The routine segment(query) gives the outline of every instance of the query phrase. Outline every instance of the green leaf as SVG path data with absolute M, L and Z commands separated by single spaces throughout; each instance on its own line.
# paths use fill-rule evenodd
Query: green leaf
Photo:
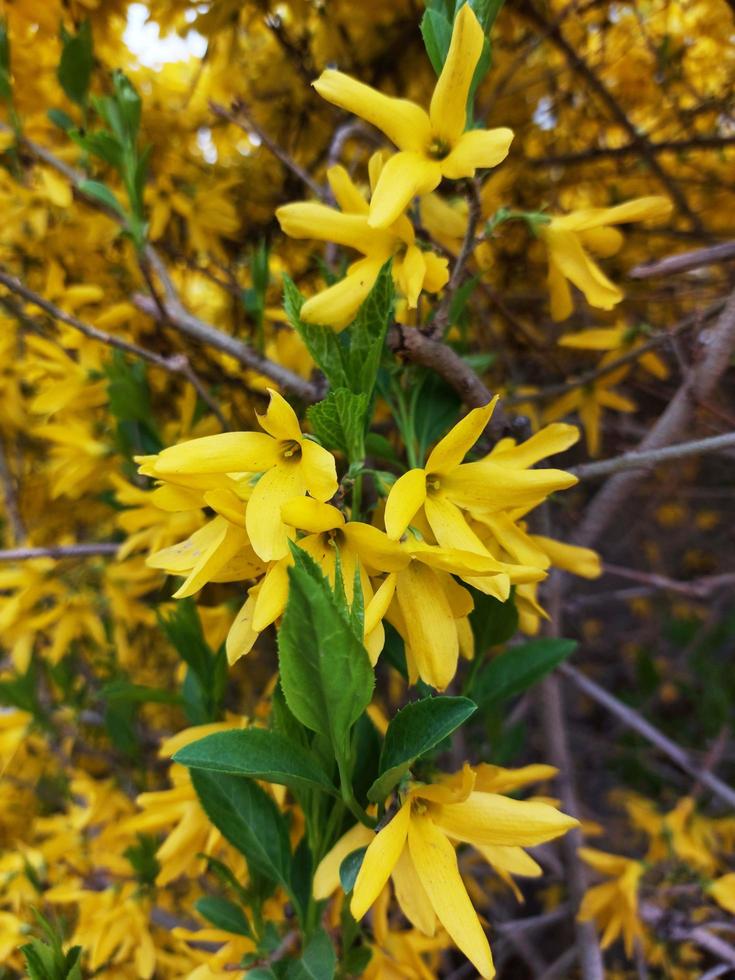
M 195 906 L 197 912 L 203 917 L 220 929 L 229 932 L 248 937 L 252 937 L 252 932 L 247 919 L 241 907 L 235 903 L 223 897 L 215 896 L 206 896 L 196 901 Z
M 364 393 L 371 399 L 374 390 L 384 346 L 385 336 L 393 318 L 395 294 L 390 260 L 381 269 L 370 293 L 359 309 L 356 319 L 350 328 L 342 334 L 347 346 L 347 353 L 345 357 L 345 371 L 349 387 L 355 394 Z
M 476 651 L 480 655 L 493 646 L 507 642 L 516 632 L 518 625 L 518 615 L 514 600 L 512 596 L 505 602 L 501 602 L 497 599 L 472 588 L 471 591 L 474 602 L 474 608 L 469 617 L 471 627 L 474 635 Z
M 362 460 L 365 454 L 364 437 L 368 413 L 368 396 L 364 393 L 356 394 L 344 388 L 338 388 L 331 391 L 325 399 L 307 409 L 307 416 L 317 436 L 326 448 L 343 453 L 350 462 Z
M 174 761 L 190 768 L 250 777 L 287 786 L 294 789 L 316 789 L 336 795 L 336 791 L 328 777 L 307 751 L 277 732 L 255 728 L 214 733 L 184 747 L 174 755 Z
M 283 817 L 273 799 L 252 780 L 227 774 L 194 769 L 191 773 L 192 782 L 207 817 L 231 844 L 245 856 L 252 871 L 275 883 L 289 889 L 291 855 L 287 828 Z
M 476 15 L 481 26 L 486 34 L 490 31 L 494 24 L 494 22 L 503 6 L 505 0 L 468 0 L 469 3 Z M 461 6 L 461 0 L 457 4 L 457 11 Z
M 12 85 L 11 64 L 10 43 L 6 19 L 0 20 L 0 100 L 9 101 L 12 99 Z
M 289 569 L 289 596 L 278 638 L 281 684 L 288 706 L 299 721 L 312 731 L 328 736 L 338 760 L 345 760 L 348 752 L 350 730 L 370 701 L 374 684 L 373 671 L 361 638 L 356 635 L 346 616 L 340 609 L 328 582 L 315 562 L 296 546 L 292 546 L 294 566 Z
M 339 338 L 330 327 L 305 323 L 300 319 L 300 312 L 305 299 L 289 276 L 284 275 L 284 308 L 290 323 L 302 338 L 316 364 L 324 374 L 333 388 L 348 387 L 347 380 L 344 369 Z
M 414 761 L 435 747 L 461 725 L 475 712 L 477 705 L 472 701 L 463 697 L 438 696 L 424 699 L 410 703 L 397 713 L 391 722 L 386 733 L 380 764 L 380 776 L 375 780 L 368 793 L 368 799 L 374 802 L 382 802 L 411 766 Z
M 367 846 L 357 849 L 346 856 L 340 864 L 339 873 L 340 883 L 343 890 L 347 895 L 353 889 L 358 874 L 363 862 Z
M 337 960 L 334 948 L 324 929 L 320 929 L 312 937 L 306 946 L 301 959 L 292 962 L 286 973 L 286 980 L 333 980 L 337 964 Z
M 157 703 L 178 704 L 181 699 L 179 694 L 163 689 L 132 683 L 124 679 L 110 681 L 103 686 L 100 693 L 108 701 L 123 701 L 135 703 Z
M 89 154 L 97 157 L 118 170 L 121 168 L 124 150 L 117 138 L 104 130 L 100 130 L 82 133 L 72 128 L 69 132 L 69 137 L 78 145 Z
M 460 414 L 461 400 L 455 391 L 451 388 L 435 373 L 427 371 L 412 390 L 411 409 L 414 421 L 414 431 L 417 443 L 418 459 L 423 460 L 426 456 L 428 449 L 455 424 Z
M 452 35 L 452 24 L 444 14 L 434 9 L 427 9 L 422 17 L 420 28 L 427 53 L 436 74 L 440 75 L 446 59 Z
M 63 31 L 63 45 L 61 57 L 57 72 L 58 80 L 68 98 L 81 107 L 86 106 L 94 63 L 93 43 L 90 22 L 86 20 L 80 24 L 77 35 L 70 35 Z
M 494 659 L 478 674 L 470 692 L 482 710 L 524 692 L 553 670 L 575 650 L 577 644 L 576 640 L 557 638 L 545 638 L 532 641 L 512 648 Z
M 94 180 L 85 179 L 79 182 L 79 191 L 85 196 L 100 202 L 113 211 L 123 220 L 127 220 L 127 215 L 123 207 L 110 189 L 105 184 Z
M 206 684 L 211 674 L 214 656 L 204 637 L 196 604 L 190 597 L 178 601 L 168 618 L 158 614 L 158 623 L 170 643 L 182 659 L 194 672 L 202 683 Z

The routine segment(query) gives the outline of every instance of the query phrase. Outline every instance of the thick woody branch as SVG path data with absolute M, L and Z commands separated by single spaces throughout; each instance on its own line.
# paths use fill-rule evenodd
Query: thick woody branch
M 622 146 L 612 147 L 591 147 L 581 151 L 547 155 L 527 159 L 526 163 L 532 167 L 541 169 L 553 166 L 570 165 L 603 159 L 616 159 L 640 154 L 640 143 L 630 143 Z M 708 137 L 694 137 L 690 139 L 663 141 L 648 141 L 649 153 L 658 154 L 669 152 L 678 153 L 688 150 L 699 150 L 718 149 L 735 144 L 735 136 L 712 136 Z

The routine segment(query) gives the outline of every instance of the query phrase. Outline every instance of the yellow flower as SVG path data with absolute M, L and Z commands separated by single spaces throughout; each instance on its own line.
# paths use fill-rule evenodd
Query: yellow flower
M 355 919 L 360 919 L 378 899 L 388 881 L 392 877 L 399 905 L 410 922 L 425 935 L 434 936 L 438 921 L 483 977 L 492 978 L 495 974 L 490 947 L 459 872 L 455 844 L 470 843 L 491 863 L 515 873 L 526 856 L 523 847 L 533 846 L 560 836 L 579 822 L 546 803 L 513 799 L 501 794 L 541 775 L 522 770 L 515 772 L 480 765 L 476 771 L 465 764 L 464 770 L 430 784 L 413 783 L 400 800 L 399 810 L 377 834 L 363 827 L 353 827 L 329 852 L 318 867 L 314 882 L 314 897 L 325 898 L 337 887 L 340 862 L 351 852 L 368 844 L 354 887 L 350 908 Z M 537 867 L 529 857 L 529 869 Z M 548 767 L 540 767 L 547 776 Z
M 370 291 L 382 266 L 392 256 L 392 275 L 409 308 L 416 308 L 421 289 L 437 293 L 448 280 L 447 261 L 431 252 L 424 252 L 416 245 L 414 229 L 409 220 L 402 214 L 387 228 L 374 228 L 368 223 L 369 204 L 343 168 L 336 165 L 328 171 L 327 176 L 340 211 L 315 202 L 297 202 L 280 207 L 275 213 L 286 235 L 297 238 L 313 238 L 350 247 L 363 254 L 363 258 L 351 264 L 342 280 L 307 300 L 300 311 L 305 322 L 324 324 L 340 329 L 352 321 L 358 308 Z M 380 166 L 380 154 L 375 154 L 371 160 L 370 173 L 373 180 Z
M 735 916 L 735 872 L 731 872 L 713 881 L 707 890 L 709 895 L 724 909 Z
M 581 858 L 594 869 L 612 879 L 589 889 L 584 896 L 578 915 L 581 921 L 595 920 L 604 931 L 601 940 L 602 948 L 607 948 L 622 934 L 627 956 L 632 956 L 635 939 L 643 937 L 644 930 L 638 911 L 637 893 L 640 881 L 645 869 L 641 862 L 589 848 L 580 848 L 578 852 Z
M 631 400 L 612 388 L 629 373 L 629 367 L 625 364 L 616 370 L 602 376 L 589 384 L 581 385 L 562 395 L 548 406 L 544 412 L 544 421 L 553 421 L 564 417 L 573 411 L 577 412 L 585 433 L 587 449 L 590 456 L 596 456 L 600 453 L 601 439 L 601 422 L 604 408 L 632 414 L 636 409 L 636 404 Z
M 266 415 L 257 417 L 264 432 L 230 432 L 200 438 L 163 450 L 156 459 L 152 472 L 163 479 L 184 475 L 261 473 L 247 504 L 245 526 L 253 549 L 258 557 L 265 561 L 281 559 L 288 551 L 288 534 L 281 517 L 281 504 L 308 492 L 319 501 L 327 501 L 338 490 L 334 457 L 325 449 L 302 434 L 296 414 L 280 394 L 269 388 L 270 402 Z
M 392 487 L 386 504 L 385 523 L 389 536 L 396 538 L 401 536 L 421 508 L 439 544 L 443 547 L 488 554 L 485 546 L 468 524 L 462 510 L 475 514 L 491 514 L 513 507 L 532 507 L 539 503 L 551 492 L 572 486 L 578 480 L 570 474 L 554 469 L 526 470 L 530 463 L 520 461 L 524 452 L 534 461 L 551 452 L 557 452 L 558 432 L 544 430 L 532 438 L 511 457 L 516 463 L 493 453 L 479 461 L 463 464 L 462 460 L 480 436 L 489 420 L 497 400 L 497 396 L 485 406 L 472 410 L 434 447 L 423 468 L 414 468 L 400 477 Z M 573 440 L 576 430 L 565 426 L 564 434 Z
M 623 299 L 623 292 L 608 279 L 589 255 L 587 249 L 602 258 L 617 253 L 623 242 L 622 234 L 613 225 L 652 219 L 663 219 L 671 213 L 672 205 L 668 199 L 657 195 L 635 199 L 611 208 L 589 208 L 554 217 L 547 223 L 538 225 L 538 233 L 547 248 L 549 264 L 548 283 L 551 295 L 551 313 L 554 320 L 564 320 L 572 313 L 573 303 L 568 281 L 581 290 L 590 305 L 605 310 L 610 310 Z
M 575 349 L 605 351 L 609 354 L 600 361 L 601 368 L 624 353 L 634 350 L 644 345 L 646 339 L 638 330 L 629 328 L 624 322 L 612 328 L 593 328 L 562 336 L 558 341 L 559 346 Z M 649 350 L 642 352 L 637 363 L 656 378 L 663 379 L 668 377 L 669 371 L 666 364 L 655 351 Z
M 374 192 L 370 207 L 369 224 L 377 228 L 388 228 L 405 209 L 414 195 L 427 193 L 435 189 L 443 178 L 456 179 L 474 176 L 476 169 L 494 167 L 507 156 L 513 133 L 507 128 L 465 131 L 467 102 L 471 83 L 484 43 L 483 31 L 469 4 L 464 4 L 456 18 L 446 61 L 433 93 L 429 113 L 411 101 L 387 96 L 339 71 L 327 69 L 314 84 L 320 95 L 332 103 L 362 118 L 382 131 L 400 150 L 384 166 Z
M 390 598 L 385 588 L 374 593 L 366 568 L 374 572 L 394 572 L 408 565 L 410 558 L 399 545 L 375 527 L 359 522 L 346 522 L 344 516 L 336 507 L 305 497 L 296 497 L 282 506 L 282 518 L 288 526 L 309 532 L 297 542 L 320 566 L 333 585 L 335 580 L 337 551 L 339 555 L 346 597 L 351 603 L 354 589 L 355 569 L 359 571 L 365 609 L 364 639 L 372 664 L 376 662 L 384 643 L 383 616 Z M 231 664 L 249 651 L 258 634 L 282 615 L 288 598 L 288 567 L 294 563 L 290 553 L 271 566 L 261 584 L 252 591 L 233 624 L 226 643 L 228 659 Z

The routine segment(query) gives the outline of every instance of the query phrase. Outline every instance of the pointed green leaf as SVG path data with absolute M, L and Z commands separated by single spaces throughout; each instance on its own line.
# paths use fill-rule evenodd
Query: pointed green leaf
M 248 937 L 252 937 L 252 931 L 245 915 L 241 907 L 235 903 L 225 898 L 217 896 L 206 896 L 195 902 L 195 908 L 199 914 L 220 929 L 229 932 Z
M 524 692 L 553 670 L 575 650 L 577 644 L 576 640 L 557 638 L 542 638 L 511 648 L 492 660 L 478 675 L 471 689 L 472 695 L 481 709 L 494 705 Z
M 76 35 L 65 35 L 63 39 L 63 47 L 57 74 L 59 82 L 68 98 L 79 106 L 84 106 L 87 100 L 94 62 L 93 44 L 91 27 L 89 21 L 85 20 L 81 24 Z
M 326 448 L 343 453 L 351 462 L 363 460 L 365 453 L 364 436 L 368 418 L 368 396 L 364 393 L 356 394 L 344 388 L 338 388 L 331 391 L 324 400 L 307 408 L 307 416 L 315 434 Z
M 184 747 L 173 756 L 174 761 L 191 769 L 199 769 L 249 777 L 288 786 L 294 789 L 316 789 L 336 795 L 336 790 L 327 776 L 308 751 L 277 732 L 264 729 L 249 728 L 214 733 Z
M 374 802 L 382 802 L 415 761 L 436 746 L 469 718 L 475 711 L 477 706 L 473 701 L 462 697 L 436 696 L 410 703 L 395 715 L 388 728 L 381 756 L 380 775 L 372 785 L 367 798 Z

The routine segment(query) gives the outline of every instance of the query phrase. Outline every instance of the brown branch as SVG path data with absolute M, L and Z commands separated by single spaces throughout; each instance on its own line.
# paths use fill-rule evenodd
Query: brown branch
M 735 573 L 726 573 L 719 575 L 705 576 L 688 582 L 675 580 L 668 577 L 612 564 L 605 562 L 603 568 L 603 574 L 608 574 L 646 585 L 654 589 L 670 591 L 695 598 L 707 598 L 715 589 L 729 585 L 735 581 Z
M 0 562 L 30 560 L 38 558 L 49 558 L 56 559 L 79 558 L 95 556 L 110 556 L 115 555 L 120 547 L 120 543 L 108 542 L 100 542 L 98 543 L 87 543 L 64 546 L 34 547 L 21 547 L 10 549 L 0 550 Z
M 626 470 L 637 469 L 650 469 L 662 463 L 684 458 L 718 452 L 735 447 L 735 433 L 725 434 L 646 451 L 633 451 L 610 459 L 579 465 L 568 470 L 582 479 L 593 479 Z
M 26 286 L 0 266 L 0 283 L 20 297 L 43 310 L 51 317 L 66 324 L 89 338 L 142 359 L 169 373 L 182 376 L 194 387 L 197 393 L 215 415 L 224 429 L 228 428 L 227 422 L 217 405 L 191 367 L 185 354 L 163 356 L 136 344 L 110 334 L 82 321 L 77 317 L 66 312 Z
M 618 718 L 625 726 L 636 732 L 662 752 L 681 769 L 692 777 L 697 778 L 715 795 L 725 802 L 731 807 L 735 806 L 735 790 L 709 772 L 703 771 L 701 766 L 694 762 L 683 749 L 652 725 L 635 710 L 617 699 L 605 689 L 568 664 L 563 664 L 556 670 L 570 680 L 585 694 Z
M 619 147 L 591 147 L 581 151 L 527 158 L 525 163 L 535 168 L 574 164 L 608 158 L 614 159 L 639 154 L 641 149 L 639 143 L 633 142 Z M 677 153 L 691 149 L 696 150 L 718 149 L 735 144 L 735 136 L 712 136 L 710 137 L 695 137 L 688 139 L 664 141 L 647 141 L 649 153 L 656 154 L 670 152 Z
M 558 25 L 549 23 L 535 7 L 531 0 L 522 0 L 518 7 L 519 12 L 539 28 L 548 32 L 548 37 L 563 54 L 570 68 L 586 82 L 589 87 L 606 107 L 614 119 L 626 132 L 632 145 L 638 148 L 653 173 L 676 205 L 678 209 L 688 220 L 692 228 L 700 234 L 704 234 L 705 230 L 698 215 L 692 211 L 685 196 L 677 184 L 662 166 L 647 137 L 639 132 L 615 97 L 593 69 L 575 50 L 573 46 L 566 38 Z
M 735 291 L 732 292 L 717 320 L 704 339 L 702 354 L 665 410 L 639 445 L 637 451 L 646 452 L 670 445 L 686 427 L 697 404 L 707 400 L 713 393 L 721 377 L 728 368 L 732 352 L 735 348 Z M 576 543 L 590 546 L 596 542 L 609 525 L 622 503 L 629 498 L 633 488 L 645 471 L 635 470 L 613 475 L 589 504 L 579 532 L 575 537 Z
M 713 246 L 671 256 L 655 261 L 638 265 L 628 272 L 628 277 L 635 279 L 643 279 L 652 277 L 673 275 L 702 267 L 727 261 L 735 260 L 735 240 L 718 244 Z
M 213 101 L 208 102 L 212 113 L 236 126 L 249 135 L 254 133 L 265 147 L 278 159 L 280 163 L 312 191 L 316 197 L 323 201 L 328 199 L 327 191 L 319 184 L 253 119 L 243 102 L 238 100 L 233 105 L 231 110 Z

